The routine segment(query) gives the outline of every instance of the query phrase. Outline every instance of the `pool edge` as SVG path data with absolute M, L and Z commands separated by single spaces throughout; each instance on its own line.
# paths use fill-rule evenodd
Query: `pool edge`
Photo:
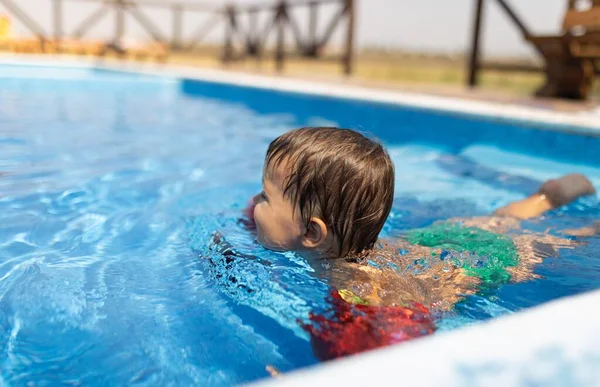
M 249 385 L 256 386 L 283 386 L 290 387 L 312 385 L 398 385 L 401 381 L 403 385 L 436 386 L 493 385 L 538 385 L 554 381 L 557 376 L 555 370 L 535 371 L 536 367 L 551 367 L 566 364 L 577 365 L 576 370 L 568 369 L 566 385 L 586 385 L 585 380 L 598 382 L 600 375 L 598 364 L 600 360 L 600 314 L 594 311 L 593 305 L 600 305 L 600 290 L 552 301 L 527 310 L 474 325 L 359 355 L 295 371 L 279 379 L 271 380 L 265 379 Z

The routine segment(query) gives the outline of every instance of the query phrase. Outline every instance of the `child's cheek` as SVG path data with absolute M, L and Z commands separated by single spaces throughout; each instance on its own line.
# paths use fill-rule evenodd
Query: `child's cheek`
M 267 219 L 264 206 L 264 203 L 259 203 L 254 206 L 252 216 L 252 220 L 259 226 L 264 225 Z
M 254 214 L 254 223 L 256 227 L 257 241 L 264 247 L 268 248 L 272 245 L 269 242 L 269 225 L 268 218 L 265 213 L 265 209 L 261 208 L 264 203 L 260 203 L 255 207 Z

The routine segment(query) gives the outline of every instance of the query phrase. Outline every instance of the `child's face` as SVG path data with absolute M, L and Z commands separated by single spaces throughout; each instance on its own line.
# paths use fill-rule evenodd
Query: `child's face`
M 299 209 L 293 204 L 289 198 L 284 196 L 284 186 L 285 180 L 289 173 L 286 167 L 281 167 L 271 170 L 266 169 L 263 175 L 263 190 L 255 199 L 254 219 L 257 229 L 257 241 L 266 248 L 277 251 L 299 251 L 303 247 L 302 243 L 306 228 L 302 221 L 302 219 Z

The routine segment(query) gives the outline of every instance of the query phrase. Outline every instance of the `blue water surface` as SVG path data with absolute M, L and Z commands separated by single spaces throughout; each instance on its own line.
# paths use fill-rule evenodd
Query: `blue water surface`
M 309 265 L 292 255 L 265 252 L 237 220 L 247 199 L 259 190 L 265 149 L 274 137 L 292 128 L 305 125 L 341 125 L 373 133 L 384 140 L 396 165 L 396 203 L 383 234 L 389 235 L 451 217 L 482 215 L 533 192 L 545 178 L 568 172 L 582 171 L 600 186 L 600 140 L 515 124 L 385 105 L 318 98 L 207 83 L 85 69 L 42 68 L 0 65 L 0 338 L 0 385 L 53 384 L 114 385 L 232 385 L 266 377 L 267 364 L 286 371 L 316 363 L 305 334 L 296 321 L 325 307 L 326 286 L 313 277 Z M 540 279 L 508 285 L 468 298 L 438 322 L 442 330 L 454 328 L 600 287 L 599 239 L 594 236 L 575 249 L 561 251 L 560 257 L 547 259 L 535 269 Z M 586 198 L 523 226 L 536 231 L 583 227 L 600 216 L 597 198 Z M 208 247 L 216 230 L 241 252 L 257 258 L 227 264 Z

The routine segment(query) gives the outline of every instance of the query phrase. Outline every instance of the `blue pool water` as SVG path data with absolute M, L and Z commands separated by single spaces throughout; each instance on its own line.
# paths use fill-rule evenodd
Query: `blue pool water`
M 262 162 L 268 142 L 286 130 L 302 125 L 339 125 L 371 132 L 385 141 L 397 167 L 396 202 L 384 233 L 388 235 L 450 217 L 481 215 L 532 192 L 545 179 L 568 172 L 584 172 L 600 188 L 600 139 L 554 132 L 531 125 L 401 107 L 223 85 L 89 69 L 47 68 L 0 65 L 0 385 L 48 384 L 121 385 L 230 385 L 266 377 L 266 364 L 285 371 L 316 363 L 304 333 L 298 328 L 297 319 L 325 307 L 326 286 L 313 277 L 307 264 L 294 256 L 265 252 L 238 224 L 239 213 L 248 198 L 260 188 Z M 505 286 L 468 297 L 437 323 L 442 330 L 455 328 L 600 287 L 600 238 L 591 237 L 581 246 L 544 261 L 534 269 L 539 279 Z M 600 215 L 598 199 L 588 198 L 524 224 L 524 230 L 553 232 L 586 226 Z M 269 268 L 254 259 L 231 265 L 205 258 L 213 253 L 207 246 L 214 231 L 220 230 L 239 251 L 270 260 Z M 233 285 L 226 277 L 234 274 L 239 281 Z

